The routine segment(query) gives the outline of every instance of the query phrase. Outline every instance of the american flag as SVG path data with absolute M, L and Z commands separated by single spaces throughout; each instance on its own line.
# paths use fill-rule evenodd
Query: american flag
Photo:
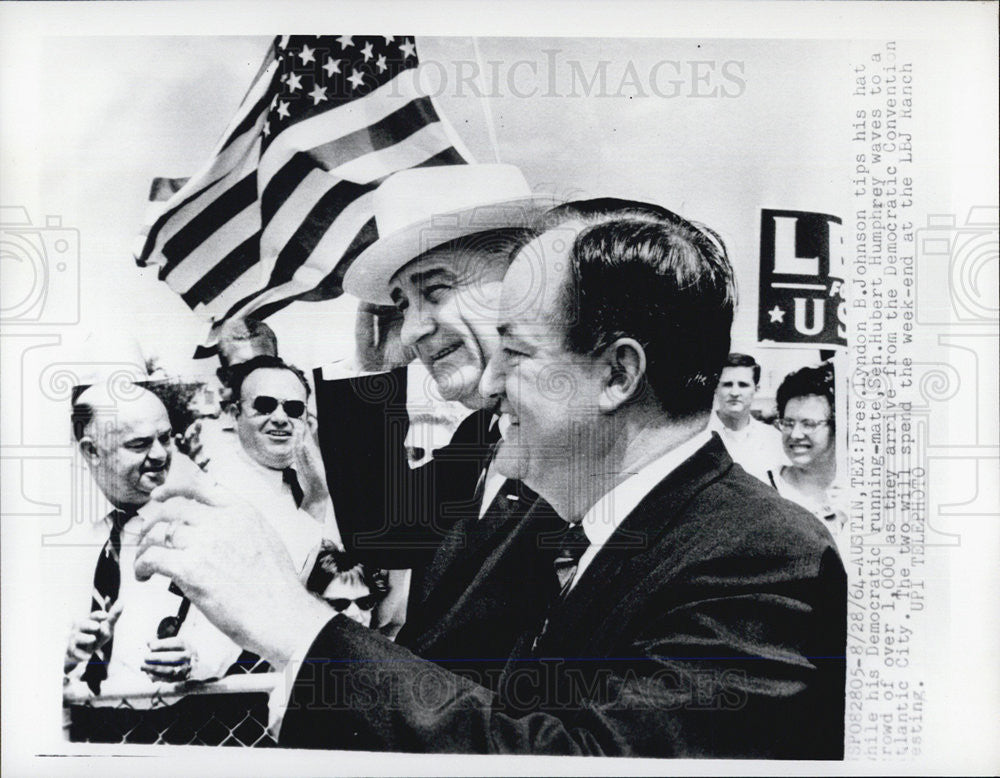
M 151 210 L 137 264 L 159 267 L 159 276 L 190 308 L 216 323 L 251 313 L 261 319 L 297 300 L 324 300 L 340 296 L 343 275 L 352 260 L 377 237 L 371 202 L 372 193 L 389 174 L 412 167 L 466 163 L 471 157 L 419 86 L 419 64 L 413 37 L 283 36 L 276 38 L 258 74 L 206 166 L 187 181 L 156 179 L 150 193 Z

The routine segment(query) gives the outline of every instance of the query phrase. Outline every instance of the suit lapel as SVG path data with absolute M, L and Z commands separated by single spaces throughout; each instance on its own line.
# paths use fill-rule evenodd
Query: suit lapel
M 663 536 L 671 528 L 677 515 L 691 498 L 730 469 L 732 462 L 717 435 L 659 483 L 623 521 L 591 562 L 567 596 L 551 610 L 545 639 L 540 645 L 548 654 L 563 655 L 554 648 L 568 641 L 577 653 L 581 647 L 580 636 L 598 635 L 600 623 L 610 616 L 618 603 L 635 593 L 636 585 L 654 567 L 662 561 Z
M 508 513 L 504 521 L 478 543 L 475 553 L 467 553 L 447 570 L 429 596 L 422 613 L 431 617 L 421 633 L 420 644 L 413 649 L 419 654 L 422 646 L 430 645 L 453 627 L 452 617 L 476 608 L 477 600 L 485 594 L 488 600 L 497 595 L 490 587 L 510 585 L 502 579 L 493 581 L 495 571 L 502 568 L 509 574 L 511 570 L 511 554 L 517 554 L 517 564 L 530 568 L 534 560 L 524 558 L 525 548 L 537 548 L 537 537 L 555 533 L 563 523 L 547 504 L 539 499 L 533 492 L 517 482 L 507 482 L 519 485 L 517 509 Z M 546 601 L 556 590 L 555 575 L 553 571 L 551 588 L 536 595 Z M 542 561 L 542 566 L 551 563 L 547 559 Z
M 466 590 L 477 574 L 482 572 L 485 559 L 496 546 L 499 536 L 504 532 L 529 509 L 538 495 L 515 481 L 507 480 L 481 519 L 477 515 L 464 517 L 450 530 L 427 572 L 424 583 L 421 611 L 429 619 L 442 616 L 442 603 L 449 606 Z

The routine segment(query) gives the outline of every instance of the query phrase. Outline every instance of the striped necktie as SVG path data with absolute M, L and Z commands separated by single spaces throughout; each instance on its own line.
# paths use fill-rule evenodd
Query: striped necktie
M 566 597 L 574 581 L 580 560 L 590 544 L 581 523 L 577 522 L 568 526 L 561 540 L 559 550 L 553 561 L 554 571 L 560 587 L 559 595 L 550 606 L 550 610 Z M 548 615 L 532 643 L 531 652 L 535 653 L 539 642 L 546 633 L 549 625 Z
M 578 522 L 568 526 L 553 564 L 560 587 L 559 599 L 565 597 L 569 590 L 578 568 L 579 562 L 590 543 L 582 527 L 582 523 Z
M 116 509 L 107 516 L 112 525 L 108 539 L 104 546 L 98 559 L 95 571 L 92 596 L 91 613 L 99 611 L 109 612 L 119 595 L 121 584 L 120 557 L 121 549 L 121 533 L 124 526 L 137 513 Z M 113 637 L 92 654 L 82 677 L 94 694 L 99 694 L 101 684 L 108 676 L 108 665 L 112 653 Z

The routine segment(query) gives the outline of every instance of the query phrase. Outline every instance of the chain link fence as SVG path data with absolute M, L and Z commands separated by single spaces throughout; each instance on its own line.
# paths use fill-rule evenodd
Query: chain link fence
M 96 696 L 83 684 L 74 684 L 63 689 L 64 733 L 71 742 L 269 747 L 277 746 L 275 740 L 268 732 L 268 697 L 277 682 L 274 672 L 232 676 L 208 682 L 161 683 L 152 690 L 104 689 Z

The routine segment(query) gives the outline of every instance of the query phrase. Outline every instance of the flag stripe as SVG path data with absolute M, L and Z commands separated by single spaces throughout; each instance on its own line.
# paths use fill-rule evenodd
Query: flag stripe
M 298 186 L 288 195 L 282 198 L 277 212 L 270 221 L 264 225 L 261 243 L 263 256 L 272 256 L 276 258 L 284 245 L 292 238 L 303 220 L 303 214 L 308 214 L 326 193 L 340 182 L 340 179 L 320 169 L 313 168 L 306 175 Z M 268 268 L 269 275 L 272 268 Z
M 453 147 L 448 147 L 424 161 L 414 166 L 414 168 L 466 163 L 466 161 L 458 151 Z
M 187 292 L 204 273 L 212 269 L 221 258 L 226 256 L 251 235 L 259 235 L 260 227 L 258 209 L 251 204 L 229 220 L 225 227 L 170 267 L 168 272 L 165 267 L 161 272 L 170 287 L 179 293 Z
M 380 121 L 403 105 L 421 96 L 415 69 L 410 69 L 401 73 L 394 79 L 368 94 L 350 103 L 342 105 L 283 130 L 262 153 L 260 161 L 260 180 L 264 186 L 276 171 L 280 169 L 291 156 L 300 151 L 313 149 L 337 139 L 366 128 L 372 123 Z
M 231 251 L 186 291 L 180 296 L 192 309 L 199 304 L 204 304 L 214 299 L 259 261 L 258 242 L 259 234 L 253 234 Z
M 252 154 L 246 154 L 235 168 L 223 177 L 210 183 L 179 200 L 171 210 L 165 211 L 153 226 L 146 246 L 147 254 L 142 261 L 148 261 L 154 251 L 162 253 L 165 243 L 184 228 L 189 221 L 200 213 L 202 209 L 222 195 L 226 191 L 254 172 L 255 166 Z
M 310 154 L 327 169 L 333 169 L 362 156 L 391 146 L 404 140 L 423 126 L 437 121 L 428 97 L 415 99 L 371 126 L 349 134 L 335 141 L 314 148 Z
M 363 156 L 338 167 L 333 172 L 345 179 L 363 183 L 383 178 L 398 170 L 406 169 L 416 166 L 449 147 L 450 143 L 437 122 L 423 127 L 398 144 Z
M 257 199 L 256 175 L 251 173 L 223 193 L 200 211 L 172 237 L 164 243 L 163 253 L 169 259 L 164 273 L 168 274 L 172 271 L 171 261 L 178 262 L 193 251 L 224 225 L 232 217 L 255 203 Z
M 247 95 L 241 108 L 242 119 L 238 113 L 234 120 L 234 125 L 220 146 L 220 153 L 234 143 L 239 136 L 251 130 L 259 130 L 257 124 L 264 115 L 271 101 L 271 93 L 274 81 L 278 78 L 279 71 L 276 61 L 263 72 Z M 243 111 L 243 105 L 247 105 L 248 101 L 254 101 Z
M 262 223 L 266 225 L 270 223 L 275 214 L 297 189 L 303 179 L 316 169 L 309 155 L 301 152 L 293 156 L 275 176 L 260 189 Z
M 333 225 L 338 214 L 362 195 L 374 189 L 374 185 L 360 185 L 349 182 L 340 182 L 329 190 L 306 216 L 301 225 L 279 254 L 275 268 L 271 275 L 269 287 L 288 282 L 299 268 L 304 265 L 322 238 Z
M 348 206 L 327 231 L 308 260 L 309 270 L 300 269 L 286 285 L 275 286 L 241 300 L 227 315 L 233 315 L 236 309 L 242 316 L 252 311 L 256 313 L 259 307 L 270 303 L 277 298 L 284 296 L 292 297 L 309 291 L 309 285 L 302 280 L 308 276 L 312 279 L 325 279 L 339 270 L 342 276 L 346 269 L 340 267 L 345 261 L 349 262 L 377 237 L 374 220 L 371 216 L 371 193 L 362 196 Z M 367 235 L 372 236 L 365 242 Z
M 280 297 L 290 293 L 285 289 L 271 290 L 268 295 L 259 297 L 240 311 L 233 311 L 230 315 L 246 315 L 252 313 L 259 318 L 265 318 L 288 306 L 298 300 L 321 300 L 332 299 L 340 293 L 344 274 L 357 256 L 377 238 L 377 231 L 374 218 L 370 218 L 357 234 L 339 264 L 315 287 L 291 296 Z

